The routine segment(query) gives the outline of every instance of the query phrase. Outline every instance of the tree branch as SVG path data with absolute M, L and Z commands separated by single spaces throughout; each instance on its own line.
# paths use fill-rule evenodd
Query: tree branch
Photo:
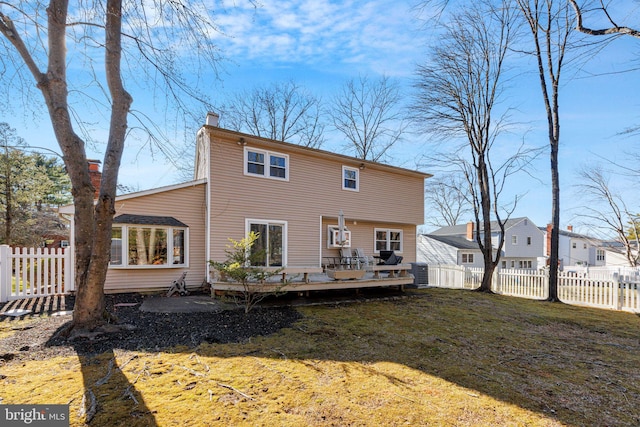
M 611 28 L 597 29 L 593 29 L 583 26 L 583 19 L 582 12 L 576 1 L 577 0 L 569 0 L 569 1 L 575 12 L 576 16 L 576 30 L 582 33 L 595 36 L 618 35 L 628 35 L 636 38 L 640 38 L 640 31 L 629 27 L 616 25 L 604 7 L 602 9 L 612 26 Z

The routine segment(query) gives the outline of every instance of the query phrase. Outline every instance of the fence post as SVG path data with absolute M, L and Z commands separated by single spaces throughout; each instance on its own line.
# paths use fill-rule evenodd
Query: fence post
M 11 250 L 10 246 L 6 245 L 0 245 L 0 302 L 7 302 L 9 296 L 11 292 L 12 284 L 12 270 L 10 254 L 11 256 Z
M 64 249 L 64 277 L 63 281 L 64 285 L 64 293 L 67 294 L 72 291 L 75 291 L 75 268 L 74 255 L 75 251 L 73 246 L 69 246 Z
M 619 273 L 613 273 L 612 283 L 613 289 L 612 291 L 615 296 L 615 300 L 611 302 L 617 305 L 613 308 L 617 310 L 621 310 L 624 304 L 623 300 L 625 293 L 624 289 L 621 289 L 620 282 L 621 284 L 620 277 Z

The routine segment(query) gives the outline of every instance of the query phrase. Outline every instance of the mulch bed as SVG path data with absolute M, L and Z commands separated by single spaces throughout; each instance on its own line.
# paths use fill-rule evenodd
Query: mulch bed
M 107 310 L 116 315 L 118 324 L 131 325 L 132 329 L 101 335 L 94 338 L 78 338 L 70 342 L 58 334 L 72 319 L 71 314 L 55 316 L 46 316 L 57 311 L 72 311 L 74 303 L 73 297 L 67 296 L 61 301 L 38 306 L 35 299 L 19 308 L 33 309 L 34 314 L 21 317 L 0 316 L 0 322 L 8 322 L 9 327 L 17 332 L 6 338 L 0 340 L 0 365 L 9 361 L 28 360 L 41 360 L 57 356 L 88 355 L 98 354 L 115 349 L 150 351 L 159 351 L 176 346 L 194 347 L 202 343 L 228 343 L 243 342 L 252 337 L 268 335 L 291 325 L 301 317 L 300 313 L 291 307 L 256 307 L 247 314 L 241 308 L 219 312 L 177 313 L 157 313 L 143 312 L 139 309 L 145 297 L 141 294 L 128 294 L 106 295 Z M 0 304 L 0 311 L 8 304 Z M 15 322 L 15 327 L 11 327 L 11 322 Z

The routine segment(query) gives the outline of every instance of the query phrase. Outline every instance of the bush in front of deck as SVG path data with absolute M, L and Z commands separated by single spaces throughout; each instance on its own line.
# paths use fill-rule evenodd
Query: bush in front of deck
M 267 270 L 257 264 L 264 260 L 265 250 L 254 251 L 252 248 L 260 236 L 259 233 L 251 231 L 248 236 L 239 240 L 228 238 L 229 242 L 225 250 L 227 258 L 224 262 L 210 261 L 208 263 L 219 272 L 223 280 L 231 280 L 242 284 L 242 289 L 235 301 L 243 305 L 245 313 L 249 312 L 255 305 L 268 296 L 279 294 L 285 283 L 276 284 L 267 280 L 272 277 L 281 273 L 283 269 Z

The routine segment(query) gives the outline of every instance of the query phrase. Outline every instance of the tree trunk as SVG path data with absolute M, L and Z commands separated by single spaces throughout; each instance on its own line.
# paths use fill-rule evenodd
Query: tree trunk
M 105 313 L 104 286 L 110 255 L 111 233 L 118 172 L 122 155 L 127 124 L 127 116 L 132 99 L 124 89 L 120 80 L 121 32 L 121 2 L 109 1 L 107 5 L 106 24 L 106 51 L 105 66 L 108 84 L 112 98 L 112 111 L 109 137 L 105 154 L 102 182 L 98 199 L 94 206 L 94 188 L 89 174 L 84 142 L 73 130 L 67 99 L 65 34 L 68 3 L 64 0 L 52 0 L 51 5 L 47 10 L 49 25 L 49 61 L 47 74 L 38 76 L 38 86 L 41 90 L 47 105 L 56 137 L 63 153 L 63 157 L 72 185 L 75 225 L 74 231 L 76 296 L 74 311 L 74 328 L 91 329 L 103 322 Z
M 558 159 L 560 135 L 560 124 L 558 94 L 558 79 L 552 79 L 553 84 L 552 87 L 551 108 L 547 110 L 549 115 L 549 123 L 550 158 L 552 189 L 552 221 L 551 240 L 548 301 L 555 302 L 559 302 L 558 293 L 559 248 L 560 212 L 560 188 L 558 164 Z
M 481 237 L 478 229 L 477 241 L 482 243 L 479 245 L 483 255 L 484 265 L 484 272 L 481 285 L 478 291 L 485 292 L 492 292 L 491 287 L 495 264 L 493 258 L 493 249 L 491 235 L 491 197 L 489 185 L 489 175 L 483 153 L 478 156 L 478 166 L 477 170 L 478 178 L 478 184 L 480 188 L 481 208 L 482 220 L 483 228 Z
M 13 208 L 11 182 L 11 162 L 9 157 L 9 153 L 8 149 L 5 149 L 5 172 L 5 234 L 5 245 L 12 245 L 12 231 Z
M 559 301 L 558 296 L 559 245 L 560 208 L 560 191 L 558 165 L 558 143 L 551 143 L 551 153 L 550 157 L 551 163 L 552 191 L 552 224 L 550 245 L 551 243 L 549 263 L 549 290 L 548 301 L 556 302 Z
M 110 128 L 105 154 L 102 180 L 99 194 L 92 217 L 94 234 L 90 246 L 90 255 L 83 263 L 84 271 L 76 271 L 84 277 L 82 297 L 79 288 L 76 303 L 81 302 L 82 310 L 77 314 L 74 308 L 74 325 L 82 327 L 90 327 L 103 321 L 104 309 L 104 288 L 110 257 L 112 224 L 115 211 L 115 201 L 118 173 L 123 152 L 127 126 L 127 116 L 133 99 L 124 89 L 121 78 L 121 40 L 122 6 L 121 0 L 109 0 L 107 4 L 106 25 L 106 46 L 105 68 L 108 86 L 112 101 Z M 85 156 L 84 171 L 90 182 Z M 89 188 L 93 198 L 93 187 L 90 183 Z

